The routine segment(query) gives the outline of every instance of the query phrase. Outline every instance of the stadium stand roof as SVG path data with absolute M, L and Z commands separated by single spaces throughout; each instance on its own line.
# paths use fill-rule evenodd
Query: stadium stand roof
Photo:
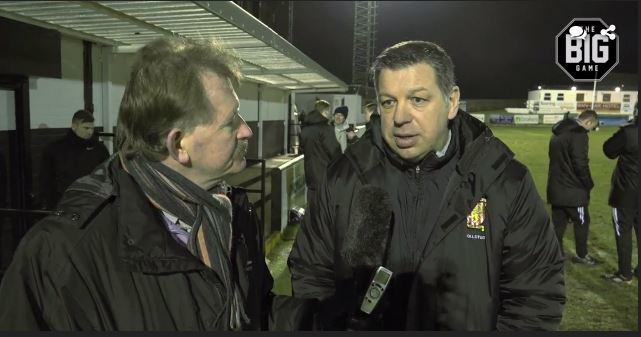
M 176 35 L 194 38 L 209 38 L 214 37 L 236 50 L 244 62 L 242 70 L 246 80 L 280 88 L 285 90 L 304 91 L 347 91 L 347 85 L 314 61 L 268 27 L 231 1 L 0 1 L 0 16 L 46 28 L 57 30 L 62 34 L 113 47 L 115 53 L 129 53 L 134 52 L 149 41 L 158 37 Z

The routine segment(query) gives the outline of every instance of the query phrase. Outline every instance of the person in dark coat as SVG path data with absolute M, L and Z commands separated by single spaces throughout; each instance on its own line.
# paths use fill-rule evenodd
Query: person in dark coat
M 318 183 L 327 170 L 327 166 L 341 155 L 341 149 L 334 133 L 334 129 L 330 124 L 329 118 L 330 110 L 330 104 L 324 100 L 317 100 L 314 105 L 314 109 L 307 114 L 302 125 L 300 137 L 301 150 L 304 155 L 304 163 L 305 179 L 307 190 L 306 198 L 307 204 L 307 211 L 304 219 L 304 223 L 308 223 L 309 208 L 312 208 L 316 198 L 316 192 L 318 188 Z
M 594 110 L 585 110 L 577 118 L 565 119 L 555 124 L 552 129 L 553 134 L 549 144 L 549 165 L 547 187 L 547 201 L 551 204 L 552 212 L 552 220 L 560 246 L 563 250 L 563 238 L 568 221 L 572 221 L 574 225 L 576 256 L 571 257 L 573 262 L 588 265 L 594 265 L 599 262 L 588 253 L 588 238 L 590 219 L 588 207 L 590 192 L 594 185 L 590 172 L 588 154 L 588 132 L 598 126 L 598 116 Z
M 631 266 L 632 246 L 632 229 L 635 233 L 637 244 L 639 243 L 638 212 L 639 202 L 639 193 L 638 186 L 639 182 L 638 157 L 638 109 L 635 104 L 633 121 L 623 126 L 608 139 L 603 146 L 604 154 L 611 159 L 618 159 L 611 180 L 611 188 L 608 203 L 612 208 L 612 221 L 614 229 L 618 261 L 618 270 L 613 273 L 609 273 L 603 276 L 607 279 L 617 283 L 632 283 L 633 274 Z
M 94 137 L 94 116 L 86 110 L 77 110 L 72 117 L 71 128 L 64 137 L 48 145 L 43 152 L 39 177 L 41 182 L 39 187 L 42 209 L 53 209 L 68 186 L 77 179 L 90 173 L 110 156 L 106 147 Z
M 369 196 L 362 191 L 373 186 L 387 193 L 391 213 L 387 247 L 380 252 L 385 267 L 393 272 L 374 328 L 387 330 L 555 330 L 559 328 L 565 301 L 563 262 L 550 220 L 528 169 L 516 160 L 507 146 L 493 135 L 488 127 L 458 108 L 460 92 L 455 84 L 452 60 L 441 47 L 431 42 L 407 41 L 385 49 L 374 61 L 372 73 L 380 108 L 380 118 L 372 119 L 372 127 L 331 166 L 319 189 L 318 207 L 311 210 L 312 225 L 300 229 L 288 261 L 291 274 L 293 297 L 319 300 L 316 318 L 319 329 L 332 330 L 354 329 L 352 323 L 366 291 L 359 284 L 369 284 L 370 278 L 360 279 L 359 273 L 370 265 L 356 265 L 343 254 L 367 237 L 347 237 L 347 232 L 360 221 L 356 214 L 367 217 L 379 209 L 379 203 L 363 209 L 359 200 Z
M 316 190 L 320 177 L 325 174 L 327 167 L 331 161 L 337 158 L 341 153 L 340 146 L 334 134 L 334 128 L 330 125 L 329 116 L 330 106 L 328 102 L 324 100 L 318 100 L 313 110 L 306 114 L 301 129 L 300 140 L 302 152 L 305 156 L 304 160 L 305 178 L 308 190 Z
M 238 112 L 239 102 L 234 89 L 240 78 L 240 59 L 217 43 L 211 41 L 172 37 L 154 40 L 139 50 L 119 110 L 116 145 L 118 153 L 87 176 L 77 180 L 65 192 L 54 214 L 46 217 L 32 228 L 21 242 L 0 286 L 0 330 L 257 330 L 266 328 L 273 280 L 266 266 L 261 233 L 256 215 L 243 190 L 225 185 L 225 176 L 244 170 L 247 145 L 252 132 Z

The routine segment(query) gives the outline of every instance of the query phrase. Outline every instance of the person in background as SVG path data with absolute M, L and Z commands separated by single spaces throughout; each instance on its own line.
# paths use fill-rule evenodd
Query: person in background
M 617 251 L 618 265 L 617 272 L 604 274 L 604 278 L 616 283 L 632 283 L 633 275 L 631 266 L 632 246 L 632 230 L 636 235 L 637 246 L 639 242 L 639 230 L 638 226 L 639 204 L 639 178 L 638 107 L 635 103 L 634 118 L 630 123 L 623 126 L 606 141 L 603 146 L 603 152 L 609 159 L 618 159 L 611 180 L 611 188 L 608 203 L 612 208 L 612 220 Z M 638 265 L 634 273 L 638 278 Z
M 329 118 L 330 114 L 330 104 L 324 100 L 317 100 L 314 105 L 314 109 L 307 113 L 301 128 L 300 141 L 301 150 L 304 155 L 304 164 L 305 180 L 307 189 L 306 198 L 307 204 L 303 224 L 309 223 L 309 210 L 314 207 L 316 196 L 316 192 L 319 187 L 319 182 L 326 173 L 328 165 L 342 154 L 340 145 L 335 136 L 334 129 L 330 124 Z
M 248 141 L 253 133 L 240 114 L 236 89 L 239 83 L 241 60 L 231 51 L 212 41 L 173 37 L 155 39 L 139 50 L 132 68 L 119 110 L 116 140 L 117 153 L 94 170 L 91 175 L 76 180 L 63 195 L 56 212 L 33 226 L 22 240 L 0 286 L 0 330 L 258 330 L 267 328 L 273 280 L 265 262 L 263 239 L 256 214 L 244 190 L 226 185 L 225 178 L 244 169 Z
M 71 123 L 71 128 L 64 137 L 48 145 L 43 152 L 39 175 L 40 183 L 39 188 L 41 205 L 42 209 L 54 209 L 64 191 L 77 179 L 90 173 L 110 156 L 106 147 L 94 137 L 94 116 L 86 110 L 79 110 L 74 113 Z
M 339 143 L 341 148 L 341 152 L 345 152 L 346 147 L 356 141 L 357 139 L 353 124 L 350 124 L 346 122 L 349 110 L 347 106 L 340 106 L 335 109 L 333 123 L 334 121 L 334 130 L 336 138 Z
M 552 220 L 560 247 L 563 251 L 563 238 L 567 224 L 570 220 L 574 226 L 576 255 L 572 257 L 572 262 L 590 266 L 597 264 L 597 260 L 588 254 L 588 241 L 590 218 L 588 207 L 590 192 L 594 185 L 590 172 L 588 154 L 588 133 L 598 125 L 598 114 L 592 110 L 585 110 L 576 118 L 563 119 L 554 125 L 552 129 L 553 134 L 549 143 L 549 165 L 547 185 L 547 199 L 552 209 Z

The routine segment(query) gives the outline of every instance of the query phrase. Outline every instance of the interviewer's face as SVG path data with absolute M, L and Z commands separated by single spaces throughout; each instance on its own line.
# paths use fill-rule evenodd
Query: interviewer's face
M 454 118 L 458 112 L 459 90 L 456 85 L 446 97 L 441 93 L 434 70 L 431 66 L 425 63 L 420 63 L 399 69 L 382 69 L 378 77 L 378 98 L 380 110 L 382 134 L 384 139 L 391 149 L 404 159 L 411 162 L 417 162 L 424 158 L 430 151 L 438 151 L 447 143 L 448 121 Z
M 239 113 L 239 101 L 230 81 L 212 72 L 206 72 L 202 77 L 203 86 L 210 103 L 216 109 L 208 112 L 214 116 L 211 122 L 197 126 L 182 138 L 181 144 L 189 155 L 191 167 L 189 176 L 192 181 L 207 189 L 228 175 L 239 172 L 244 169 L 246 164 L 245 158 L 249 138 L 253 135 L 251 130 Z

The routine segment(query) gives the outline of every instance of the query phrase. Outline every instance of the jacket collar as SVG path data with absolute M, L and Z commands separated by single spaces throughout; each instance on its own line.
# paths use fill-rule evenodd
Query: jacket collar
M 456 169 L 459 173 L 468 172 L 472 169 L 471 165 L 475 163 L 480 156 L 479 149 L 487 149 L 482 145 L 486 142 L 493 144 L 498 151 L 491 153 L 505 152 L 506 156 L 500 159 L 507 161 L 513 157 L 512 152 L 499 140 L 493 134 L 487 126 L 464 111 L 459 110 L 458 114 L 451 123 L 452 136 L 458 138 L 451 141 L 456 143 L 461 158 L 457 164 Z M 362 141 L 357 142 L 346 149 L 345 154 L 357 171 L 361 181 L 369 181 L 372 175 L 378 175 L 384 160 L 398 161 L 400 159 L 386 155 L 384 140 L 382 139 L 380 116 L 372 114 L 371 126 L 362 137 Z M 489 163 L 492 158 L 484 158 L 475 166 L 483 166 L 483 163 Z
M 117 153 L 92 173 L 73 184 L 69 189 L 76 189 L 104 199 L 114 199 L 115 219 L 117 228 L 117 253 L 121 260 L 132 270 L 150 273 L 158 273 L 175 272 L 206 269 L 205 265 L 174 239 L 167 228 L 160 212 L 154 208 L 132 178 L 121 166 Z

